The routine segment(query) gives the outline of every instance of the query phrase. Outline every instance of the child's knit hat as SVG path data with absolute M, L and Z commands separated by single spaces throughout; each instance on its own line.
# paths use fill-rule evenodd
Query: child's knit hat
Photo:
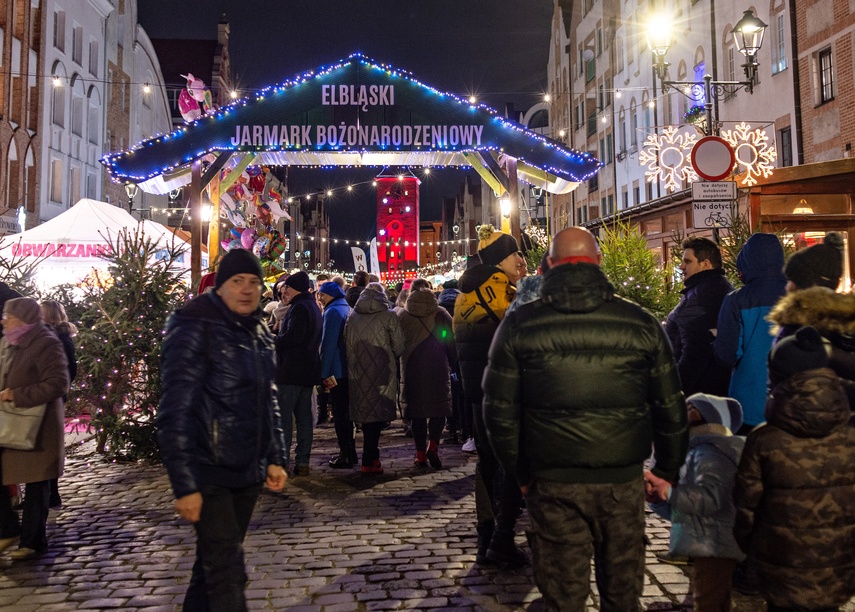
M 741 405 L 738 401 L 732 398 L 721 397 L 709 394 L 697 393 L 690 396 L 686 399 L 687 405 L 692 405 L 699 411 L 706 422 L 720 424 L 726 427 L 732 432 L 737 432 L 743 425 L 743 413 Z

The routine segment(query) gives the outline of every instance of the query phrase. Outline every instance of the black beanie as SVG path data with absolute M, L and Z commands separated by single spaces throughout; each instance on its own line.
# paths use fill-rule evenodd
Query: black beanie
M 814 286 L 822 286 L 834 290 L 838 287 L 842 274 L 842 252 L 835 246 L 828 243 L 822 243 L 803 249 L 792 254 L 785 263 L 783 272 L 787 280 L 791 281 L 800 289 L 805 289 Z
M 284 285 L 289 287 L 301 293 L 306 292 L 310 289 L 312 284 L 310 278 L 306 272 L 302 271 L 295 272 L 297 273 L 292 274 L 284 281 Z
M 812 327 L 806 326 L 801 328 L 794 334 L 780 340 L 773 348 L 769 356 L 769 379 L 773 388 L 795 373 L 802 371 L 827 367 L 829 363 L 829 356 L 822 336 Z
M 520 251 L 519 247 L 515 239 L 508 234 L 497 232 L 493 232 L 491 236 L 486 240 L 482 240 L 479 244 L 478 257 L 482 263 L 497 266 L 508 256 Z
M 220 288 L 224 282 L 233 276 L 239 274 L 253 274 L 259 277 L 263 281 L 263 273 L 259 260 L 249 251 L 245 249 L 235 248 L 228 251 L 219 264 L 216 275 L 215 288 Z

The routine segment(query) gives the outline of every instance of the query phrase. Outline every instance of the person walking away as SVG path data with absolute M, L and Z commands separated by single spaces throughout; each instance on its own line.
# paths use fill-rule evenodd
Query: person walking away
M 766 423 L 753 430 L 748 436 L 738 469 L 734 494 L 737 513 L 734 531 L 738 545 L 755 561 L 759 590 L 771 612 L 835 611 L 855 595 L 855 515 L 852 510 L 855 506 L 855 430 L 850 423 L 851 414 L 840 379 L 830 367 L 826 344 L 815 329 L 805 327 L 778 342 L 770 354 L 769 371 L 771 391 L 766 408 Z
M 848 397 L 850 408 L 855 410 L 855 315 L 855 292 L 840 293 L 836 291 L 840 283 L 843 271 L 842 240 L 838 234 L 832 232 L 827 235 L 824 242 L 796 252 L 789 257 L 784 268 L 784 274 L 787 280 L 787 293 L 775 306 L 769 314 L 769 319 L 774 325 L 775 343 L 796 332 L 801 326 L 810 326 L 817 330 L 828 343 L 830 354 L 829 365 L 841 378 Z
M 327 281 L 320 286 L 318 295 L 323 307 L 322 337 L 320 352 L 322 385 L 330 393 L 329 402 L 331 406 L 336 435 L 340 453 L 329 461 L 330 468 L 338 469 L 352 469 L 357 461 L 355 446 L 353 422 L 349 419 L 349 392 L 348 369 L 344 336 L 344 328 L 351 309 L 346 303 L 344 290 L 336 281 Z
M 404 418 L 410 419 L 416 451 L 415 465 L 420 468 L 429 464 L 435 469 L 441 469 L 442 463 L 439 454 L 439 445 L 446 418 L 451 415 L 452 392 L 451 381 L 452 364 L 457 360 L 452 331 L 452 319 L 445 310 L 439 307 L 437 299 L 429 289 L 418 289 L 411 292 L 403 311 L 398 313 L 404 340 L 404 349 L 401 360 L 402 390 L 401 394 Z
M 474 265 L 465 271 L 459 282 L 461 294 L 456 298 L 453 330 L 463 382 L 465 400 L 472 407 L 476 449 L 478 456 L 475 471 L 475 480 L 477 547 L 476 562 L 480 564 L 496 563 L 508 567 L 518 567 L 528 563 L 527 557 L 515 544 L 515 523 L 520 514 L 521 494 L 512 476 L 502 470 L 487 439 L 481 407 L 483 396 L 481 384 L 493 335 L 515 295 L 517 281 L 526 275 L 525 264 L 516 241 L 512 236 L 497 231 L 490 225 L 482 225 L 479 234 L 478 253 L 469 261 Z
M 732 370 L 729 387 L 729 396 L 739 401 L 744 413 L 744 431 L 733 432 L 742 436 L 764 420 L 767 373 L 767 357 L 772 344 L 771 325 L 765 320 L 772 308 L 784 294 L 786 281 L 781 271 L 784 260 L 784 252 L 777 235 L 765 233 L 756 233 L 751 235 L 739 253 L 736 262 L 738 273 L 744 285 L 726 296 L 719 313 L 714 349 L 716 358 Z
M 595 237 L 586 229 L 573 227 L 556 234 L 550 247 L 549 270 L 544 276 L 540 299 L 524 305 L 505 317 L 495 333 L 484 378 L 483 416 L 491 446 L 504 470 L 515 479 L 525 498 L 531 524 L 529 539 L 532 548 L 534 577 L 548 611 L 584 611 L 590 591 L 590 560 L 594 555 L 601 612 L 637 612 L 643 587 L 645 514 L 642 469 L 653 447 L 653 475 L 675 483 L 688 446 L 686 407 L 669 341 L 656 318 L 636 304 L 618 297 L 600 268 L 601 257 Z
M 369 282 L 369 274 L 363 270 L 355 272 L 351 285 L 346 291 L 345 296 L 347 303 L 351 308 L 355 307 L 356 301 Z
M 199 296 L 177 310 L 167 321 L 161 359 L 162 392 L 156 417 L 159 449 L 175 496 L 175 509 L 181 518 L 193 523 L 197 538 L 195 561 L 182 608 L 187 612 L 214 610 L 234 612 L 247 610 L 244 591 L 247 580 L 242 543 L 263 482 L 272 491 L 282 491 L 287 480 L 280 418 L 275 395 L 275 357 L 273 339 L 264 322 L 259 305 L 263 286 L 262 270 L 257 258 L 247 250 L 231 249 L 220 261 L 213 291 Z
M 471 408 L 467 411 L 459 366 L 455 353 L 452 367 L 451 378 L 452 402 L 452 413 L 447 425 L 449 435 L 445 442 L 449 444 L 463 444 L 470 443 L 470 452 L 475 450 L 472 429 L 472 421 L 473 417 Z M 438 298 L 438 304 L 454 319 L 454 305 L 456 298 L 460 293 L 457 279 L 450 279 L 443 283 L 441 292 Z
M 62 398 L 69 389 L 68 364 L 62 344 L 54 332 L 45 325 L 39 303 L 30 297 L 8 299 L 4 306 L 2 316 L 3 337 L 0 341 L 0 401 L 13 402 L 16 407 L 26 408 L 47 404 L 32 450 L 0 449 L 0 475 L 3 485 L 26 483 L 21 521 L 13 507 L 7 486 L 0 487 L 0 551 L 19 545 L 9 556 L 14 560 L 24 560 L 46 552 L 48 548 L 46 524 L 49 512 L 50 481 L 62 475 L 64 463 L 64 405 Z
M 741 428 L 742 410 L 737 400 L 698 393 L 686 399 L 689 431 L 689 449 L 676 486 L 646 471 L 645 482 L 651 509 L 671 523 L 670 554 L 673 558 L 689 558 L 692 564 L 693 611 L 698 612 L 730 612 L 732 607 L 732 583 L 736 563 L 746 558 L 735 541 L 733 533 L 736 512 L 732 497 L 735 476 L 745 439 L 733 435 L 732 431 Z
M 69 322 L 68 317 L 62 304 L 54 300 L 43 300 L 40 305 L 44 321 L 56 333 L 62 344 L 68 363 L 69 379 L 70 383 L 75 380 L 77 371 L 77 363 L 73 338 L 77 333 L 77 328 L 74 324 Z M 49 505 L 51 509 L 58 509 L 62 507 L 62 502 L 58 487 L 58 479 L 50 479 L 50 500 Z M 67 403 L 67 394 L 63 399 L 63 404 Z
M 684 275 L 684 287 L 681 300 L 666 319 L 665 328 L 674 350 L 683 391 L 686 396 L 701 392 L 721 396 L 728 394 L 730 367 L 716 361 L 713 345 L 715 339 L 719 314 L 725 296 L 733 290 L 731 283 L 725 278 L 720 249 L 712 240 L 700 237 L 692 237 L 682 241 L 683 253 L 680 267 Z
M 398 393 L 397 363 L 405 345 L 397 316 L 391 311 L 383 286 L 378 283 L 370 283 L 361 291 L 353 311 L 348 318 L 345 329 L 348 375 L 350 382 L 349 417 L 352 422 L 361 423 L 363 438 L 363 450 L 361 472 L 366 475 L 383 474 L 383 469 L 380 459 L 379 444 L 381 433 L 388 422 L 395 419 Z
M 280 413 L 285 444 L 286 466 L 290 460 L 290 451 L 294 428 L 296 424 L 296 440 L 294 476 L 308 476 L 310 472 L 310 461 L 313 438 L 314 419 L 312 413 L 312 394 L 314 385 L 320 384 L 320 348 L 322 332 L 322 316 L 311 290 L 311 280 L 305 272 L 300 271 L 291 275 L 284 281 L 281 292 L 282 298 L 289 307 L 282 321 L 275 342 L 277 361 L 276 380 Z

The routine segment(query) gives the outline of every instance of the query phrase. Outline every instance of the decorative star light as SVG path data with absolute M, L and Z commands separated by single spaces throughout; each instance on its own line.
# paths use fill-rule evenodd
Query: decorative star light
M 769 145 L 769 139 L 764 129 L 758 128 L 752 130 L 750 125 L 743 122 L 736 126 L 734 130 L 724 130 L 721 135 L 735 150 L 736 163 L 745 168 L 745 176 L 742 181 L 742 186 L 751 186 L 757 184 L 757 177 L 769 177 L 773 172 L 774 163 L 778 157 L 775 147 Z
M 697 138 L 697 133 L 680 133 L 678 128 L 674 126 L 667 126 L 661 135 L 655 134 L 648 135 L 639 156 L 639 164 L 648 166 L 645 174 L 647 182 L 652 182 L 660 178 L 664 181 L 666 190 L 675 191 L 681 187 L 680 180 L 689 182 L 698 180 L 698 176 L 692 167 L 690 155 Z

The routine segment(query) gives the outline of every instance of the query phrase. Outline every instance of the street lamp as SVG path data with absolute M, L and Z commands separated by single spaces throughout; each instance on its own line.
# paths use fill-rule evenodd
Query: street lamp
M 667 19 L 660 17 L 651 21 L 646 34 L 647 45 L 653 54 L 653 68 L 665 91 L 672 88 L 695 102 L 699 101 L 699 96 L 694 93 L 696 87 L 703 87 L 703 98 L 706 117 L 705 133 L 710 135 L 717 131 L 718 124 L 713 122 L 713 99 L 723 95 L 730 95 L 743 88 L 751 94 L 757 81 L 757 53 L 761 47 L 765 30 L 767 25 L 748 9 L 731 32 L 738 49 L 746 58 L 746 62 L 742 65 L 746 76 L 745 81 L 714 81 L 710 75 L 705 75 L 702 81 L 668 81 L 668 68 L 670 64 L 665 61 L 665 56 L 673 43 L 672 31 Z
M 128 198 L 128 206 L 129 212 L 133 212 L 133 203 L 136 195 L 137 195 L 139 188 L 135 183 L 127 183 L 124 185 L 124 189 Z

